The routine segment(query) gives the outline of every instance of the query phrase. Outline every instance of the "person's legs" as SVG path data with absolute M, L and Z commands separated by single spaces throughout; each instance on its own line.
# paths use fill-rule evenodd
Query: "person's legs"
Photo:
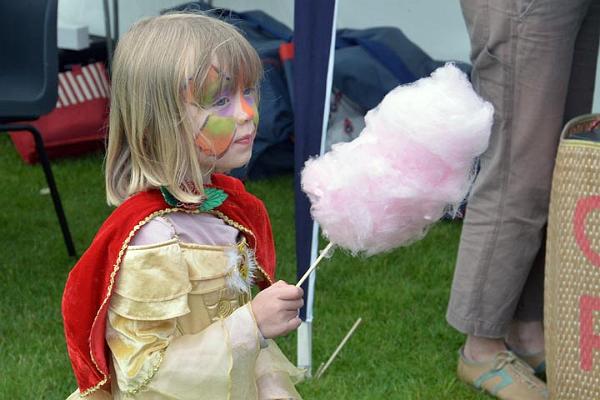
M 462 0 L 462 6 L 472 43 L 473 83 L 480 94 L 494 104 L 496 114 L 489 150 L 481 157 L 481 171 L 475 183 L 469 203 L 463 229 L 447 317 L 449 323 L 458 330 L 469 335 L 464 355 L 474 360 L 485 359 L 505 348 L 503 341 L 513 318 L 524 286 L 544 239 L 543 230 L 546 222 L 552 170 L 559 136 L 562 127 L 575 40 L 591 0 L 564 1 L 558 0 L 540 1 L 532 0 L 508 1 Z
M 537 254 L 524 286 L 518 303 L 515 312 L 514 318 L 509 327 L 505 340 L 510 349 L 523 356 L 533 356 L 544 352 L 544 332 L 543 328 L 544 274 L 545 252 L 545 229 L 544 227 L 542 244 Z M 544 357 L 539 357 L 540 363 Z
M 564 115 L 563 124 L 577 116 L 590 113 L 592 108 L 598 53 L 600 33 L 600 0 L 593 0 L 590 5 L 585 18 L 578 33 L 575 44 Z M 545 246 L 542 246 L 537 256 L 520 298 L 512 324 L 506 339 L 510 347 L 520 354 L 535 354 L 544 350 L 543 329 L 541 321 L 543 314 L 543 287 Z
M 564 123 L 577 116 L 590 113 L 592 108 L 594 95 L 594 89 L 599 48 L 600 36 L 600 0 L 592 0 L 587 13 L 577 37 L 573 59 L 566 104 Z

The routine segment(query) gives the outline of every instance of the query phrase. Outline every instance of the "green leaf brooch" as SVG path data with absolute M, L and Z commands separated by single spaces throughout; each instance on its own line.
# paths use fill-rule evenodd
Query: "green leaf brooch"
M 166 203 L 171 206 L 191 210 L 197 210 L 201 212 L 207 212 L 219 207 L 227 199 L 228 195 L 223 190 L 211 187 L 204 187 L 204 200 L 200 203 L 185 203 L 181 202 L 168 191 L 166 187 L 162 186 L 161 185 L 160 190 Z

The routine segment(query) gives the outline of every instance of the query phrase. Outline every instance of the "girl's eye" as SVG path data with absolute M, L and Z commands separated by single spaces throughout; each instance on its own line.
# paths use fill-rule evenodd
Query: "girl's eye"
M 230 100 L 228 97 L 221 97 L 212 104 L 213 107 L 221 107 L 225 106 L 229 104 Z
M 254 96 L 255 92 L 256 91 L 254 87 L 250 87 L 252 88 L 246 88 L 243 92 L 244 97 L 247 97 Z

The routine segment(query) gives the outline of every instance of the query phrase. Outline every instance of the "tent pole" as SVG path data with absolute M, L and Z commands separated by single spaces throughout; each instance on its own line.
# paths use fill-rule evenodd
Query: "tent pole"
M 306 369 L 308 378 L 312 376 L 312 326 L 313 314 L 314 296 L 316 276 L 316 271 L 313 271 L 308 278 L 308 287 L 306 312 L 306 320 L 302 322 L 298 329 L 297 358 L 297 367 Z M 318 236 L 319 228 L 317 223 L 313 223 L 312 239 L 311 244 L 311 265 L 317 257 L 318 247 Z
M 306 318 L 298 329 L 297 342 L 297 367 L 306 369 L 306 373 L 308 377 L 312 377 L 312 332 L 313 310 L 316 275 L 316 271 L 312 272 L 309 278 L 306 309 Z M 323 154 L 325 147 L 330 105 L 330 99 L 332 87 L 335 50 L 337 16 L 338 0 L 333 0 L 334 4 L 333 15 L 331 27 L 331 35 L 326 85 L 320 149 L 320 154 Z M 311 257 L 309 265 L 315 261 L 318 255 L 319 237 L 319 227 L 317 223 L 313 222 L 311 249 Z

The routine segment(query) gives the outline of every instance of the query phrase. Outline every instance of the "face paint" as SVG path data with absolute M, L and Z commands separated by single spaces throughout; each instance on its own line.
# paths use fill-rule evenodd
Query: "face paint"
M 240 101 L 241 101 L 243 111 L 254 121 L 255 130 L 258 126 L 259 120 L 259 115 L 258 113 L 256 101 L 253 93 L 246 95 L 242 92 Z
M 196 138 L 196 143 L 205 154 L 215 156 L 219 158 L 227 151 L 233 142 L 235 136 L 236 128 L 238 122 L 235 116 L 235 100 L 228 90 L 224 90 L 215 100 L 213 110 L 208 117 L 201 129 L 201 134 Z M 254 93 L 252 89 L 247 89 L 237 95 L 241 108 L 247 119 L 252 119 L 255 129 L 258 125 L 259 117 Z
M 258 129 L 258 122 L 260 118 L 259 118 L 258 114 L 258 110 L 256 109 L 256 105 L 255 105 L 251 107 L 254 111 L 254 118 L 252 118 L 252 120 L 254 123 L 254 129 Z
M 219 158 L 228 150 L 232 143 L 235 136 L 236 122 L 234 118 L 230 117 L 225 117 L 210 114 L 207 118 L 201 130 L 195 141 L 198 146 L 205 154 Z
M 235 136 L 236 121 L 233 116 L 234 112 L 234 105 L 228 91 L 222 91 L 211 103 L 213 109 L 208 116 L 195 142 L 205 154 L 219 158 L 228 150 L 232 143 Z
M 255 129 L 258 125 L 259 119 L 254 91 L 254 89 L 247 89 L 239 93 L 239 99 L 235 99 L 227 87 L 227 82 L 230 78 L 221 74 L 216 67 L 211 66 L 206 79 L 206 83 L 199 100 L 203 108 L 211 109 L 196 139 L 196 144 L 205 154 L 219 158 L 225 154 L 233 142 L 238 124 L 236 113 L 236 100 L 239 100 L 241 109 L 246 116 L 253 121 Z
M 224 78 L 215 66 L 211 66 L 208 72 L 205 82 L 205 86 L 202 91 L 200 98 L 200 105 L 204 107 L 208 107 L 212 105 L 216 99 L 221 89 L 223 84 L 223 80 L 227 81 L 231 79 L 225 76 Z
M 255 128 L 256 129 L 258 129 L 259 119 L 259 114 L 256 105 L 253 105 L 254 115 L 253 120 Z

